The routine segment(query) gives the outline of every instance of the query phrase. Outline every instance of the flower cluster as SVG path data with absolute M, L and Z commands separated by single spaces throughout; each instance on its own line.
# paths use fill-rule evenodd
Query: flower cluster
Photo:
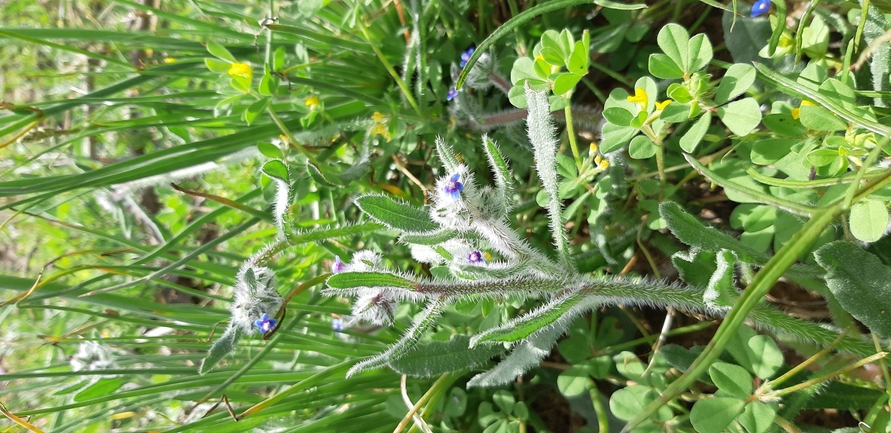
M 232 319 L 231 326 L 239 327 L 243 332 L 248 333 L 255 329 L 265 333 L 274 328 L 277 321 L 269 317 L 269 312 L 277 312 L 283 303 L 283 298 L 276 289 L 275 282 L 275 275 L 271 269 L 247 263 L 238 273 L 234 299 L 231 307 Z

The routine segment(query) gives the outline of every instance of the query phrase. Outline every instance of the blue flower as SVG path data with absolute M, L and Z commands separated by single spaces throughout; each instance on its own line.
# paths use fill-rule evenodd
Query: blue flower
M 455 200 L 460 199 L 460 193 L 463 191 L 464 187 L 462 183 L 458 181 L 460 174 L 455 174 L 450 177 L 443 190 L 448 194 Z
M 339 256 L 335 256 L 335 261 L 331 268 L 331 273 L 334 274 L 339 274 L 337 273 L 343 272 L 347 270 L 347 265 L 341 261 L 340 257 Z
M 450 88 L 447 95 L 447 101 L 450 101 L 454 99 L 457 95 L 457 90 L 453 88 Z
M 753 5 L 751 12 L 751 17 L 758 17 L 770 11 L 771 5 L 771 0 L 757 0 Z
M 335 333 L 336 335 L 339 331 L 343 331 L 344 327 L 343 326 L 343 322 L 342 318 L 333 318 L 332 321 L 331 326 Z
M 479 251 L 473 251 L 467 255 L 467 259 L 469 263 L 474 264 L 484 263 L 485 260 L 483 254 Z
M 465 51 L 461 53 L 459 65 L 460 68 L 464 68 L 472 56 L 475 50 L 475 47 L 471 47 Z
M 268 313 L 263 313 L 260 319 L 255 321 L 255 325 L 261 333 L 266 333 L 274 329 L 277 322 L 277 320 L 269 317 Z

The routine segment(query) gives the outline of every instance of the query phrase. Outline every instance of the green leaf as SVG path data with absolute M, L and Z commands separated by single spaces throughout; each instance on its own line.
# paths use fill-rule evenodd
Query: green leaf
M 611 107 L 603 110 L 602 116 L 609 122 L 616 125 L 623 126 L 628 126 L 633 118 L 634 117 L 631 112 L 624 108 L 620 107 Z
M 355 203 L 364 212 L 377 221 L 391 228 L 407 232 L 417 233 L 430 232 L 439 229 L 439 225 L 432 221 L 427 211 L 401 202 L 397 202 L 385 196 L 369 194 L 356 199 Z
M 659 394 L 648 387 L 637 385 L 632 385 L 618 390 L 612 394 L 609 401 L 610 411 L 618 418 L 626 421 L 630 420 L 636 415 L 642 411 L 644 407 L 659 397 Z M 667 421 L 673 417 L 672 409 L 663 405 L 651 419 L 660 422 Z
M 684 72 L 690 72 L 690 65 L 689 44 L 690 40 L 689 35 L 686 29 L 679 25 L 674 23 L 669 23 L 662 28 L 657 36 L 657 41 L 658 45 L 667 56 Z
M 690 115 L 690 105 L 678 102 L 673 102 L 667 105 L 660 115 L 660 119 L 666 122 L 679 123 L 688 120 Z
M 708 38 L 703 34 L 697 34 L 690 39 L 688 43 L 689 56 L 689 60 L 685 71 L 689 73 L 695 72 L 707 66 L 712 59 L 713 55 L 713 51 L 712 46 Z
M 707 251 L 718 252 L 722 250 L 727 250 L 735 252 L 741 260 L 747 263 L 751 263 L 753 259 L 761 263 L 766 262 L 767 258 L 764 254 L 745 245 L 730 236 L 710 227 L 706 227 L 694 217 L 682 209 L 676 202 L 662 202 L 659 207 L 659 213 L 666 222 L 673 235 L 677 237 L 680 241 L 692 247 Z
M 777 134 L 792 137 L 804 137 L 807 131 L 800 121 L 792 117 L 791 114 L 770 114 L 763 117 L 762 122 L 768 129 Z
M 207 42 L 207 51 L 212 55 L 222 60 L 232 63 L 236 62 L 235 57 L 222 45 L 212 40 Z
M 282 182 L 288 184 L 290 181 L 289 171 L 287 166 L 282 160 L 269 160 L 262 166 L 261 171 L 265 175 Z
M 100 397 L 104 397 L 112 394 L 124 385 L 125 381 L 120 378 L 106 378 L 100 380 L 81 391 L 74 396 L 74 402 L 81 402 Z
M 761 112 L 757 102 L 752 98 L 746 98 L 738 101 L 730 102 L 729 104 L 718 107 L 717 112 L 723 123 L 737 136 L 743 136 L 747 135 L 756 127 L 761 123 Z
M 567 69 L 572 73 L 582 75 L 586 74 L 589 66 L 589 54 L 584 42 L 582 41 L 577 41 L 574 46 L 567 65 Z
M 258 150 L 261 154 L 267 157 L 272 158 L 282 158 L 282 153 L 281 149 L 277 146 L 269 142 L 261 142 L 257 144 Z
M 650 55 L 648 62 L 648 68 L 650 72 L 654 77 L 662 79 L 676 79 L 683 78 L 684 72 L 680 66 L 671 58 L 664 54 L 655 53 Z
M 757 73 L 754 67 L 750 65 L 738 63 L 733 65 L 727 70 L 718 87 L 715 94 L 715 103 L 719 105 L 729 101 L 748 90 L 750 86 L 754 83 Z
M 572 366 L 571 368 L 560 373 L 557 379 L 557 383 L 558 389 L 563 396 L 570 397 L 580 395 L 585 392 L 594 385 L 590 377 L 586 368 L 578 366 Z
M 583 76 L 582 74 L 570 73 L 562 73 L 557 75 L 556 79 L 554 81 L 553 91 L 555 95 L 563 95 L 573 90 Z
M 792 151 L 792 147 L 800 142 L 795 139 L 765 139 L 756 141 L 753 147 L 750 156 L 753 163 L 761 165 L 769 165 L 774 163 L 787 156 Z M 766 123 L 767 117 L 764 118 Z
M 847 129 L 848 124 L 825 108 L 813 105 L 802 104 L 800 108 L 800 120 L 803 126 L 809 129 L 820 131 L 839 131 Z
M 445 400 L 445 404 L 443 408 L 443 413 L 448 416 L 457 417 L 463 415 L 466 410 L 467 404 L 467 396 L 466 391 L 459 387 L 454 387 L 449 391 L 449 395 Z
M 496 345 L 487 345 L 469 349 L 469 336 L 455 335 L 449 342 L 433 342 L 417 346 L 408 351 L 397 359 L 389 361 L 389 366 L 398 373 L 416 377 L 435 377 L 446 373 L 464 371 L 483 365 L 493 357 L 504 351 L 503 347 Z
M 889 214 L 885 203 L 880 201 L 867 199 L 855 203 L 851 208 L 849 222 L 851 233 L 859 240 L 865 242 L 874 242 L 879 240 L 883 236 L 889 225 Z
M 244 114 L 245 120 L 250 126 L 259 114 L 260 114 L 264 111 L 269 103 L 270 98 L 267 96 L 251 104 L 247 109 Z
M 708 374 L 716 386 L 730 396 L 745 399 L 750 396 L 753 390 L 752 377 L 744 368 L 736 365 L 723 362 L 717 362 L 709 367 Z
M 891 336 L 891 285 L 887 282 L 891 281 L 891 268 L 885 265 L 875 256 L 848 242 L 836 241 L 823 246 L 814 253 L 817 263 L 827 271 L 826 282 L 832 293 L 844 309 L 874 332 L 886 338 Z
M 654 156 L 656 152 L 656 145 L 648 136 L 640 135 L 633 138 L 629 146 L 629 157 L 636 159 L 646 159 Z
M 711 118 L 711 112 L 706 111 L 680 139 L 679 144 L 684 151 L 688 153 L 692 153 L 701 141 L 710 126 Z
M 627 126 L 621 126 L 608 123 L 602 127 L 602 140 L 600 146 L 601 153 L 608 153 L 622 148 L 633 137 L 639 133 L 638 129 Z
M 563 316 L 586 297 L 580 290 L 559 296 L 529 313 L 498 327 L 483 332 L 473 337 L 470 341 L 471 348 L 483 343 L 495 342 L 499 343 L 514 342 L 524 339 L 536 332 L 552 324 Z
M 211 347 L 207 355 L 202 361 L 198 371 L 199 375 L 203 375 L 207 373 L 224 357 L 234 350 L 238 342 L 244 336 L 243 332 L 239 326 L 230 325 L 220 337 Z
M 727 250 L 721 250 L 716 257 L 716 270 L 709 280 L 707 287 L 703 295 L 703 299 L 707 306 L 714 308 L 728 308 L 732 306 L 738 296 L 734 283 L 736 278 L 734 273 L 736 261 L 735 253 Z
M 499 390 L 494 393 L 492 398 L 493 402 L 500 408 L 503 413 L 507 414 L 511 414 L 513 411 L 513 407 L 515 404 L 515 399 L 513 395 L 508 391 L 504 390 Z
M 231 67 L 231 63 L 216 59 L 212 58 L 205 58 L 204 61 L 209 70 L 215 73 L 226 73 L 229 69 Z
M 771 337 L 764 335 L 757 335 L 753 329 L 747 326 L 741 326 L 735 334 L 731 343 L 727 345 L 727 350 L 736 361 L 759 378 L 766 379 L 774 375 L 783 364 L 784 360 L 783 354 Z
M 714 398 L 707 398 L 698 400 L 694 405 L 690 413 L 690 420 L 696 432 L 703 433 L 722 433 L 738 415 L 742 413 L 746 402 L 737 398 L 719 397 Z
M 806 158 L 809 163 L 817 167 L 825 166 L 830 164 L 841 157 L 840 152 L 836 149 L 817 149 L 807 154 Z
M 738 418 L 739 423 L 750 433 L 764 433 L 773 423 L 776 416 L 777 408 L 776 404 L 770 403 L 766 403 L 759 401 L 754 401 L 747 404 L 743 413 Z
M 330 276 L 326 282 L 330 288 L 342 290 L 356 288 L 372 288 L 376 287 L 385 288 L 396 288 L 414 290 L 417 284 L 410 280 L 389 273 L 379 272 L 343 272 Z

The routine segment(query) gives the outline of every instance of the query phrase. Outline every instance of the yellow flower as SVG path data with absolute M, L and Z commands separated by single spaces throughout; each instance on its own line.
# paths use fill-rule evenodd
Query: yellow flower
M 795 108 L 791 110 L 791 115 L 793 119 L 798 120 L 800 117 L 800 108 Z
M 247 63 L 241 62 L 234 62 L 230 67 L 228 71 L 228 75 L 235 77 L 241 77 L 252 78 L 252 70 L 251 66 Z
M 655 103 L 656 109 L 661 111 L 665 109 L 669 104 L 673 102 L 671 99 L 668 99 L 662 102 L 657 102 Z
M 374 112 L 372 116 L 373 121 L 378 124 L 383 123 L 384 119 L 384 115 L 379 112 Z
M 593 155 L 597 153 L 598 149 L 598 147 L 596 143 L 594 142 L 592 142 L 589 147 L 589 151 L 591 155 Z
M 316 95 L 308 97 L 305 101 L 305 105 L 313 109 L 318 107 L 322 104 L 320 100 Z
M 600 170 L 604 170 L 608 168 L 610 164 L 609 161 L 603 159 L 599 165 Z
M 628 96 L 627 99 L 630 102 L 635 102 L 640 104 L 642 110 L 646 110 L 648 103 L 648 96 L 644 88 L 635 88 L 635 96 Z
M 164 58 L 163 62 L 166 64 L 169 64 L 174 63 L 178 60 L 176 58 L 170 57 L 166 57 L 168 58 Z
M 487 262 L 491 261 L 492 259 L 492 255 L 488 252 L 484 252 L 483 255 L 484 260 Z
M 802 100 L 800 106 L 816 106 L 816 104 L 811 101 L 807 100 Z
M 596 165 L 600 166 L 603 160 L 601 156 L 600 157 L 599 155 L 595 157 L 594 161 Z

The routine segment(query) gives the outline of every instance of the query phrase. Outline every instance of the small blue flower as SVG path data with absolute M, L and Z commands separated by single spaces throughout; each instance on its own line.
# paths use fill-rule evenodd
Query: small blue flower
M 454 99 L 457 95 L 457 90 L 453 88 L 450 88 L 447 95 L 447 101 L 450 101 Z
M 456 200 L 460 199 L 460 193 L 463 191 L 464 187 L 462 183 L 458 181 L 460 174 L 455 174 L 450 177 L 444 188 L 444 191 L 451 196 L 452 199 Z
M 333 318 L 332 321 L 331 326 L 332 328 L 335 332 L 335 334 L 340 331 L 343 331 L 344 327 L 343 326 L 343 322 L 342 318 Z
M 334 274 L 339 274 L 337 273 L 343 272 L 347 270 L 347 265 L 341 261 L 340 257 L 339 256 L 335 256 L 335 261 L 331 268 L 331 273 Z
M 461 60 L 459 63 L 459 67 L 464 68 L 472 56 L 475 50 L 475 47 L 471 47 L 465 51 L 461 53 L 461 57 L 460 55 Z
M 757 0 L 753 5 L 751 12 L 751 17 L 758 17 L 770 11 L 771 5 L 771 0 Z
M 265 334 L 275 328 L 276 322 L 277 324 L 277 319 L 272 318 L 271 319 L 267 313 L 263 313 L 260 319 L 255 321 L 255 325 L 259 330 L 260 332 Z
M 469 263 L 473 264 L 477 264 L 484 263 L 485 259 L 484 260 L 484 255 L 479 251 L 473 251 L 467 255 L 467 259 Z

